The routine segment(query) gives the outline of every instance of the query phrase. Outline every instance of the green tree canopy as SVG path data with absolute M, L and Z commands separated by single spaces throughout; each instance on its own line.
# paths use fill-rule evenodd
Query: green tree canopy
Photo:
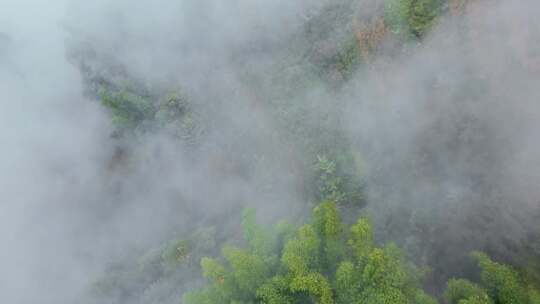
M 224 247 L 223 257 L 219 259 L 204 258 L 201 263 L 203 274 L 208 280 L 209 285 L 185 295 L 184 302 L 192 304 L 230 303 L 320 303 L 324 304 L 341 303 L 436 303 L 436 301 L 421 290 L 418 272 L 414 267 L 403 260 L 399 249 L 393 245 L 378 247 L 374 244 L 371 225 L 367 219 L 361 217 L 355 224 L 348 228 L 342 223 L 336 204 L 331 201 L 326 201 L 314 208 L 311 222 L 293 230 L 283 228 L 285 224 L 270 230 L 259 226 L 255 223 L 253 210 L 249 210 L 244 213 L 244 223 L 246 248 Z

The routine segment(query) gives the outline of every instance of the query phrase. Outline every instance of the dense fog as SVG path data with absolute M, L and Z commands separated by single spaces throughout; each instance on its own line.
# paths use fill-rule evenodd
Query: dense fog
M 468 255 L 478 249 L 497 261 L 510 265 L 532 286 L 539 287 L 540 274 L 540 103 L 540 23 L 536 15 L 540 8 L 536 1 L 422 0 L 434 9 L 416 14 L 411 0 L 270 1 L 168 0 L 149 1 L 3 0 L 0 12 L 0 200 L 0 269 L 0 298 L 7 303 L 181 303 L 183 294 L 205 285 L 198 264 L 202 256 L 219 256 L 222 245 L 242 245 L 242 209 L 255 208 L 258 222 L 269 225 L 285 218 L 298 225 L 307 221 L 312 209 L 322 201 L 333 200 L 346 225 L 361 216 L 371 219 L 376 244 L 397 243 L 407 260 L 428 270 L 421 286 L 439 300 L 449 278 L 478 279 L 478 269 Z M 152 274 L 143 269 L 135 275 L 129 271 L 143 265 L 141 258 L 176 239 L 193 241 L 193 261 Z M 400 5 L 410 5 L 403 18 Z

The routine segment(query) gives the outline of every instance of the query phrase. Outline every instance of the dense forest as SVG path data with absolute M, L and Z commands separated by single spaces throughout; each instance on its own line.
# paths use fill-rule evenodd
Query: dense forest
M 85 280 L 76 302 L 90 304 L 184 303 L 189 304 L 233 303 L 492 304 L 540 304 L 540 103 L 540 21 L 536 1 L 460 0 L 172 1 L 166 0 L 137 2 L 121 1 L 80 1 L 68 6 L 61 25 L 65 35 L 63 51 L 70 66 L 76 68 L 83 102 L 96 106 L 100 119 L 96 142 L 66 149 L 100 151 L 50 164 L 46 176 L 60 183 L 43 182 L 61 190 L 52 207 L 69 214 L 69 224 L 61 224 L 77 242 L 76 258 L 92 261 L 82 274 Z M 0 36 L 0 56 L 10 56 L 11 38 Z M 83 171 L 73 172 L 71 168 L 85 162 Z M 73 110 L 78 120 L 84 120 L 82 110 Z

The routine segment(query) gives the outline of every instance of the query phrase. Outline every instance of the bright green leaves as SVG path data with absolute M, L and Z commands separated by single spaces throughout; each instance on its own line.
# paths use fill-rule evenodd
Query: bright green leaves
M 237 291 L 231 281 L 231 279 L 225 267 L 216 260 L 209 258 L 203 258 L 201 261 L 202 272 L 204 277 L 210 280 L 212 284 L 196 292 L 188 293 L 184 295 L 184 303 L 201 304 L 206 304 L 219 303 L 223 299 L 230 299 Z
M 292 275 L 297 276 L 305 275 L 318 266 L 320 242 L 319 238 L 312 226 L 308 225 L 305 225 L 299 229 L 297 237 L 288 241 L 284 248 L 281 260 L 283 265 L 286 266 Z
M 460 304 L 489 304 L 494 303 L 486 296 L 482 297 L 478 296 L 473 296 L 466 299 L 461 300 L 457 303 Z
M 409 280 L 408 274 L 405 267 L 402 263 L 397 248 L 390 246 L 383 249 L 379 248 L 373 249 L 368 255 L 365 261 L 365 265 L 361 272 L 361 283 L 363 287 L 361 298 L 367 303 L 408 303 L 409 299 L 408 288 L 407 284 Z
M 416 293 L 413 303 L 418 304 L 437 304 L 438 302 L 432 297 L 428 295 L 423 291 L 422 290 L 418 290 Z
M 529 289 L 529 303 L 532 304 L 540 304 L 540 293 L 539 291 L 534 289 L 531 286 Z
M 331 286 L 326 277 L 317 272 L 314 272 L 303 275 L 299 275 L 294 277 L 291 282 L 290 287 L 291 291 L 296 292 L 301 291 L 306 292 L 310 295 L 315 299 L 315 303 L 326 304 L 330 304 L 334 303 L 333 298 L 333 294 Z
M 404 295 L 402 292 L 397 289 L 380 290 L 375 288 L 368 288 L 361 297 L 360 303 L 373 304 L 402 304 L 409 303 L 408 299 Z
M 337 239 L 341 234 L 343 229 L 339 215 L 338 211 L 335 204 L 330 201 L 327 201 L 314 208 L 313 215 L 314 225 L 319 235 L 320 235 L 326 239 Z
M 226 300 L 227 303 L 236 295 L 240 293 L 234 281 L 234 277 L 229 270 L 215 259 L 207 258 L 203 258 L 201 261 L 202 272 L 204 277 L 210 280 L 212 284 L 205 288 L 195 293 L 189 293 L 185 295 L 184 300 L 187 303 L 200 304 L 223 303 L 219 301 Z
M 264 303 L 269 304 L 284 304 L 295 303 L 295 297 L 290 293 L 289 289 L 290 279 L 279 275 L 276 275 L 266 282 L 258 289 L 256 293 L 256 297 Z
M 185 303 L 199 304 L 216 303 L 252 303 L 259 293 L 270 299 L 280 299 L 279 292 L 273 289 L 274 285 L 268 285 L 268 281 L 273 274 L 273 270 L 277 267 L 276 248 L 279 231 L 275 233 L 267 231 L 256 223 L 254 210 L 248 208 L 243 212 L 242 221 L 247 248 L 246 250 L 228 246 L 223 248 L 222 253 L 225 263 L 221 263 L 216 260 L 204 257 L 201 262 L 204 277 L 210 280 L 211 285 L 201 290 L 189 293 L 184 296 Z M 265 290 L 258 292 L 260 286 L 266 286 Z M 282 230 L 287 231 L 286 225 L 283 224 Z
M 210 279 L 215 282 L 221 283 L 224 281 L 226 272 L 224 267 L 218 262 L 214 259 L 204 257 L 206 258 L 202 258 L 201 262 L 202 272 L 203 270 L 203 275 L 205 278 Z
M 258 255 L 264 255 L 269 256 L 275 254 L 275 248 L 277 240 L 277 234 L 267 231 L 256 223 L 255 209 L 245 209 L 242 214 L 242 223 L 244 230 L 244 236 L 248 246 L 251 252 Z
M 397 254 L 396 249 L 389 247 L 383 249 L 379 248 L 372 249 L 367 258 L 363 269 L 361 278 L 364 286 L 368 286 L 380 288 L 398 287 L 405 284 L 407 274 L 401 264 L 400 258 Z
M 212 283 L 207 288 L 185 295 L 185 303 L 194 304 L 239 303 L 295 304 L 299 303 L 346 304 L 437 304 L 435 300 L 420 288 L 420 273 L 417 268 L 403 260 L 401 251 L 393 244 L 378 248 L 374 243 L 372 227 L 368 219 L 361 218 L 347 230 L 341 221 L 339 210 L 334 202 L 327 201 L 314 208 L 311 223 L 296 229 L 292 225 L 281 223 L 273 233 L 256 224 L 254 210 L 245 210 L 243 220 L 247 250 L 227 246 L 223 250 L 223 264 L 216 259 L 204 258 L 201 263 L 204 277 Z M 481 284 L 475 284 L 467 280 L 453 279 L 449 281 L 444 297 L 449 304 L 539 304 L 540 293 L 524 283 L 517 272 L 511 267 L 494 262 L 482 253 L 473 253 L 481 269 Z
M 269 275 L 270 271 L 270 265 L 266 264 L 262 257 L 255 255 L 234 247 L 225 247 L 223 250 L 223 255 L 231 267 L 232 271 L 231 273 L 240 291 L 241 292 L 250 295 L 254 294 L 259 286 L 263 284 Z
M 509 304 L 526 303 L 528 302 L 527 292 L 520 279 L 519 275 L 515 270 L 508 266 L 496 263 L 489 259 L 487 255 L 476 251 L 473 255 L 478 262 L 481 269 L 481 279 L 491 298 L 497 303 Z
M 251 255 L 238 249 L 228 248 L 223 251 L 230 266 L 226 267 L 214 259 L 206 258 L 202 258 L 201 265 L 203 272 L 203 276 L 209 280 L 211 284 L 200 290 L 192 292 L 186 293 L 183 298 L 185 303 L 198 304 L 226 303 L 231 303 L 235 301 L 243 301 L 250 298 L 259 286 L 265 280 L 264 276 L 268 268 L 262 261 Z
M 354 303 L 358 301 L 360 292 L 361 285 L 359 284 L 360 280 L 359 273 L 353 263 L 348 261 L 343 261 L 345 262 L 341 262 L 336 271 L 335 279 L 336 303 Z
M 528 287 L 517 272 L 509 266 L 500 264 L 491 260 L 488 256 L 480 252 L 474 252 L 473 256 L 477 261 L 481 270 L 481 284 L 478 285 L 466 280 L 458 279 L 453 279 L 448 282 L 447 289 L 445 293 L 445 297 L 449 304 L 515 304 L 519 303 L 524 304 L 534 304 L 539 303 L 538 291 Z
M 317 303 L 323 303 L 328 304 L 333 303 L 332 298 L 332 290 L 328 281 L 320 272 L 321 267 L 320 262 L 322 258 L 320 254 L 321 244 L 321 240 L 315 229 L 310 225 L 305 225 L 299 229 L 297 237 L 288 241 L 283 251 L 282 262 L 288 269 L 291 280 L 289 287 L 292 292 L 305 292 L 314 298 L 318 299 Z M 332 228 L 324 225 L 324 215 L 320 220 L 321 227 L 315 226 L 323 231 L 327 228 L 331 230 Z
M 469 299 L 475 303 L 474 301 L 478 301 L 481 299 L 489 299 L 487 295 L 486 291 L 479 286 L 469 281 L 462 279 L 450 279 L 447 284 L 447 288 L 444 295 L 449 304 L 458 304 L 464 301 L 469 301 Z
M 371 252 L 373 245 L 373 236 L 372 227 L 368 220 L 364 218 L 360 218 L 351 228 L 350 237 L 348 243 L 353 252 L 353 256 L 359 261 L 363 260 Z
M 338 208 L 334 202 L 327 201 L 314 208 L 311 223 L 294 230 L 292 225 L 280 224 L 273 234 L 256 224 L 254 210 L 246 210 L 243 215 L 243 221 L 247 250 L 230 247 L 223 248 L 223 264 L 213 259 L 202 259 L 203 275 L 212 282 L 208 287 L 185 296 L 186 303 L 197 304 L 222 303 L 266 303 L 270 304 L 293 303 L 347 304 L 354 303 L 392 304 L 407 303 L 430 304 L 437 303 L 419 288 L 413 269 L 403 262 L 398 248 L 391 245 L 380 248 L 375 247 L 373 241 L 372 228 L 368 220 L 360 219 L 350 229 L 346 229 L 341 221 Z
M 338 263 L 342 258 L 346 250 L 343 240 L 343 226 L 336 206 L 334 203 L 327 201 L 314 208 L 313 215 L 314 227 L 321 240 L 321 247 L 322 251 L 321 256 L 321 268 L 324 273 L 330 273 L 334 271 Z

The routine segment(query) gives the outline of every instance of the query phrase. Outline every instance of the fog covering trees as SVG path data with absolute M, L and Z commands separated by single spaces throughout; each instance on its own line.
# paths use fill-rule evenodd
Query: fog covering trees
M 6 9 L 6 30 L 0 30 L 0 82 L 5 111 L 0 115 L 6 147 L 2 154 L 1 236 L 8 241 L 0 254 L 5 273 L 0 280 L 0 292 L 12 303 L 263 303 L 540 303 L 540 149 L 537 132 L 540 128 L 539 81 L 540 73 L 540 25 L 535 13 L 540 7 L 535 1 L 439 0 L 202 1 L 81 1 L 75 0 L 50 4 L 29 1 Z

